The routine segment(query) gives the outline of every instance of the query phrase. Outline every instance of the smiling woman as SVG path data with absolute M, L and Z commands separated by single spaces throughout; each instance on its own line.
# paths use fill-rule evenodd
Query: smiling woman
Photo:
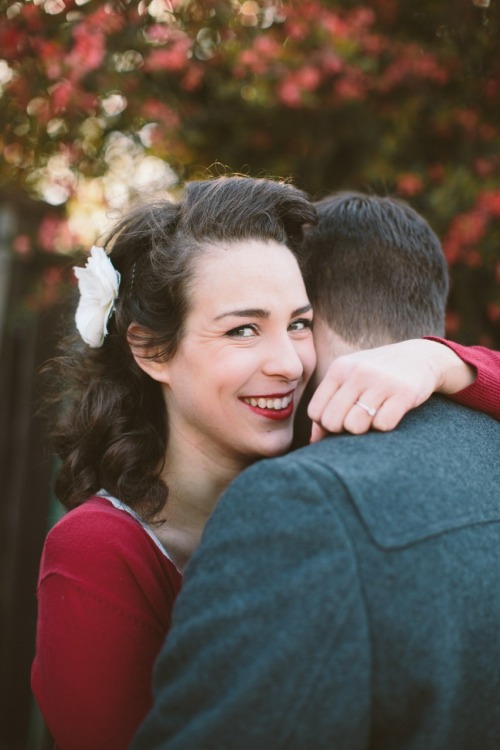
M 189 298 L 190 308 L 184 324 L 184 333 L 175 355 L 169 360 L 155 360 L 136 355 L 137 364 L 163 387 L 169 422 L 170 437 L 164 472 L 178 478 L 184 464 L 189 477 L 192 473 L 193 460 L 200 459 L 199 466 L 208 463 L 209 476 L 219 475 L 222 484 L 258 457 L 279 455 L 289 448 L 293 437 L 293 414 L 315 365 L 312 331 L 312 312 L 296 258 L 286 246 L 273 240 L 241 240 L 213 248 L 196 259 L 193 265 L 193 281 Z M 171 454 L 175 454 L 175 468 L 172 463 Z
M 36 657 L 32 675 L 33 690 L 58 748 L 125 749 L 151 703 L 151 668 L 170 625 L 171 610 L 182 581 L 182 572 L 220 495 L 234 477 L 257 458 L 280 455 L 292 445 L 294 411 L 315 366 L 311 308 L 297 258 L 304 225 L 315 222 L 315 210 L 303 192 L 280 182 L 235 177 L 188 183 L 180 203 L 163 198 L 134 208 L 116 227 L 102 248 L 93 248 L 86 269 L 76 269 L 81 294 L 75 322 L 83 340 L 72 338 L 61 343 L 61 355 L 46 367 L 55 408 L 53 438 L 61 463 L 55 490 L 69 512 L 49 533 L 42 558 L 38 594 L 39 608 Z

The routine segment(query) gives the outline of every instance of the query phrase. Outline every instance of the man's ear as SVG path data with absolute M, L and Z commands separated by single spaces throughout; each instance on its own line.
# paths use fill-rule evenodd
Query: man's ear
M 145 346 L 143 342 L 147 341 L 150 336 L 150 332 L 143 327 L 132 322 L 127 329 L 127 340 L 133 357 L 137 365 L 148 375 L 153 379 L 161 383 L 169 383 L 169 371 L 168 362 L 163 357 L 158 359 L 159 347 Z

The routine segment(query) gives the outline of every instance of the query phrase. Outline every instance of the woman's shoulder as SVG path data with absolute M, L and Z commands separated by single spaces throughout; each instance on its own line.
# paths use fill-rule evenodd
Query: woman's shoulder
M 80 505 L 66 512 L 64 516 L 57 521 L 47 535 L 46 544 L 56 546 L 60 544 L 66 547 L 72 544 L 101 544 L 104 540 L 109 544 L 113 545 L 121 540 L 122 535 L 143 537 L 143 530 L 140 524 L 129 514 L 115 507 L 106 499 L 97 495 L 91 497 Z
M 112 571 L 119 575 L 122 570 L 128 572 L 132 568 L 139 577 L 147 577 L 153 574 L 174 577 L 176 572 L 172 563 L 156 544 L 138 520 L 125 511 L 115 507 L 106 498 L 93 496 L 79 506 L 69 511 L 55 524 L 46 537 L 41 564 L 41 575 L 52 573 L 68 574 L 69 571 L 77 571 L 80 576 L 84 570 L 90 574 L 94 571 Z
M 86 602 L 93 611 L 111 607 L 117 612 L 126 613 L 137 620 L 143 621 L 145 611 L 154 613 L 153 621 L 169 624 L 171 607 L 181 587 L 182 577 L 171 561 L 155 544 L 139 521 L 127 512 L 115 507 L 107 499 L 95 496 L 70 511 L 58 521 L 47 535 L 41 559 L 38 584 L 39 602 L 51 597 L 73 601 Z

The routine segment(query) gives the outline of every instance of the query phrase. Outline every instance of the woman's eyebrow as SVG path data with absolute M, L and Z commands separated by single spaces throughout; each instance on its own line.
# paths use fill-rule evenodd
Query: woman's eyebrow
M 240 317 L 244 318 L 247 317 L 266 318 L 270 318 L 270 311 L 262 309 L 256 308 L 248 308 L 250 309 L 234 310 L 229 311 L 221 314 L 216 317 L 215 320 L 218 320 L 224 317 L 231 316 Z
M 311 311 L 312 309 L 312 305 L 308 304 L 293 311 L 291 317 L 296 317 L 296 316 L 304 314 Z
M 263 319 L 269 318 L 271 314 L 269 310 L 258 308 L 248 308 L 250 309 L 233 310 L 222 313 L 215 318 L 215 320 L 230 316 L 245 318 L 252 317 Z M 291 317 L 295 317 L 306 313 L 312 310 L 312 305 L 308 304 L 295 310 L 291 313 Z

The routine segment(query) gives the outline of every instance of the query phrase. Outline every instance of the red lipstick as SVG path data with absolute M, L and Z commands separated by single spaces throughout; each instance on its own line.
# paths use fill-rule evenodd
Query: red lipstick
M 270 394 L 252 397 L 241 398 L 240 400 L 254 413 L 274 421 L 283 421 L 288 419 L 292 416 L 294 409 L 293 395 L 294 391 L 283 394 Z M 277 399 L 290 401 L 284 408 L 275 407 L 269 408 L 254 402 L 271 401 L 276 401 Z

